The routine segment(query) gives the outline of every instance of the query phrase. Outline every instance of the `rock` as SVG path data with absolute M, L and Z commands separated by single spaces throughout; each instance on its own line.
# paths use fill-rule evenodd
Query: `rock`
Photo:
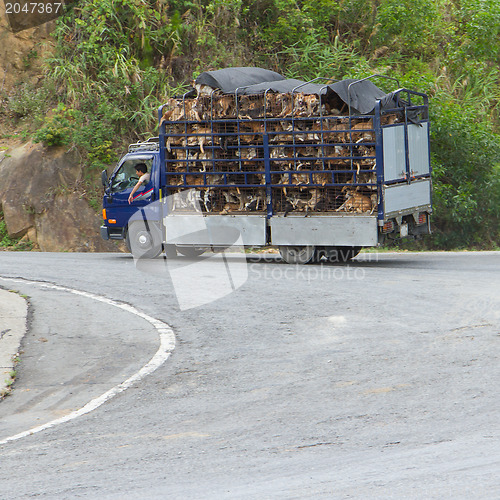
M 37 27 L 59 17 L 63 11 L 63 9 L 56 9 L 61 11 L 56 13 L 55 7 L 50 13 L 44 12 L 41 14 L 38 12 L 32 13 L 30 7 L 30 3 L 26 1 L 17 1 L 18 4 L 21 6 L 21 12 L 17 13 L 10 13 L 6 15 L 13 33 L 29 29 L 30 28 Z M 22 10 L 25 5 L 28 9 L 28 13 L 22 11 Z
M 99 229 L 101 218 L 88 204 L 78 191 L 78 185 L 82 177 L 81 160 L 76 149 L 68 150 L 64 148 L 45 148 L 39 144 L 27 143 L 9 150 L 0 163 L 0 208 L 3 212 L 6 226 L 9 236 L 17 238 L 26 236 L 43 251 L 118 251 L 115 243 L 101 239 Z
M 30 227 L 32 228 L 29 228 L 25 235 L 21 238 L 21 241 L 30 242 L 31 242 L 36 244 L 37 240 L 36 231 L 35 227 Z
M 44 213 L 37 217 L 36 224 L 37 243 L 41 251 L 70 251 L 87 252 L 116 250 L 116 247 L 101 239 L 99 234 L 100 220 L 84 199 L 80 198 L 78 193 L 57 196 L 47 208 Z
M 34 214 L 30 212 L 23 206 L 19 207 L 15 200 L 8 199 L 1 202 L 4 218 L 9 235 L 14 238 L 19 238 L 25 235 L 35 224 Z

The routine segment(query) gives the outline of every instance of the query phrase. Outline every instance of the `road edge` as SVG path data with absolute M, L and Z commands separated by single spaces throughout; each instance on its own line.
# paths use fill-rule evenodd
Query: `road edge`
M 20 349 L 21 343 L 27 331 L 27 326 L 28 304 L 27 300 L 17 292 L 0 287 L 0 401 L 11 393 L 13 383 L 15 379 L 15 371 L 16 359 Z

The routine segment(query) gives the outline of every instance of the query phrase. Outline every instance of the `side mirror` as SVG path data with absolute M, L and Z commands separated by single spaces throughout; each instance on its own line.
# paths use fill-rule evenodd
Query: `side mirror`
M 103 187 L 107 187 L 108 183 L 108 175 L 106 170 L 103 170 L 101 174 L 101 179 Z

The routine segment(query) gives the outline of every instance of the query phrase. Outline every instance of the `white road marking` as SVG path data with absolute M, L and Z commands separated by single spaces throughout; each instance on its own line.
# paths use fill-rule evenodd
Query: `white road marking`
M 158 332 L 160 339 L 160 345 L 157 351 L 150 361 L 137 372 L 123 382 L 117 385 L 98 397 L 89 402 L 81 408 L 72 412 L 69 414 L 44 424 L 1 440 L 0 445 L 23 438 L 56 426 L 74 419 L 91 412 L 100 406 L 159 368 L 169 357 L 175 347 L 175 335 L 171 327 L 167 324 L 142 312 L 130 305 L 118 302 L 102 296 L 62 286 L 39 281 L 29 280 L 21 278 L 10 278 L 0 277 L 0 279 L 16 283 L 35 285 L 45 288 L 71 293 L 102 302 L 106 304 L 111 305 L 140 317 L 147 321 L 155 327 Z

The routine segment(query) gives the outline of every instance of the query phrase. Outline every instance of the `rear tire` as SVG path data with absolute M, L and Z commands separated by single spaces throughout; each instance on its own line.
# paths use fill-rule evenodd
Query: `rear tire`
M 313 260 L 315 253 L 315 246 L 280 246 L 279 249 L 281 256 L 286 263 L 291 264 L 306 264 Z
M 316 250 L 316 260 L 319 261 L 325 256 L 327 262 L 334 263 L 345 263 L 351 260 L 358 255 L 361 250 L 361 247 L 347 247 L 341 246 L 335 247 L 321 247 Z
M 135 221 L 129 225 L 125 241 L 128 249 L 136 259 L 153 259 L 159 256 L 162 251 L 162 244 L 160 231 L 153 222 Z
M 176 246 L 177 251 L 181 254 L 189 258 L 195 258 L 200 256 L 208 250 L 206 247 L 186 246 Z

